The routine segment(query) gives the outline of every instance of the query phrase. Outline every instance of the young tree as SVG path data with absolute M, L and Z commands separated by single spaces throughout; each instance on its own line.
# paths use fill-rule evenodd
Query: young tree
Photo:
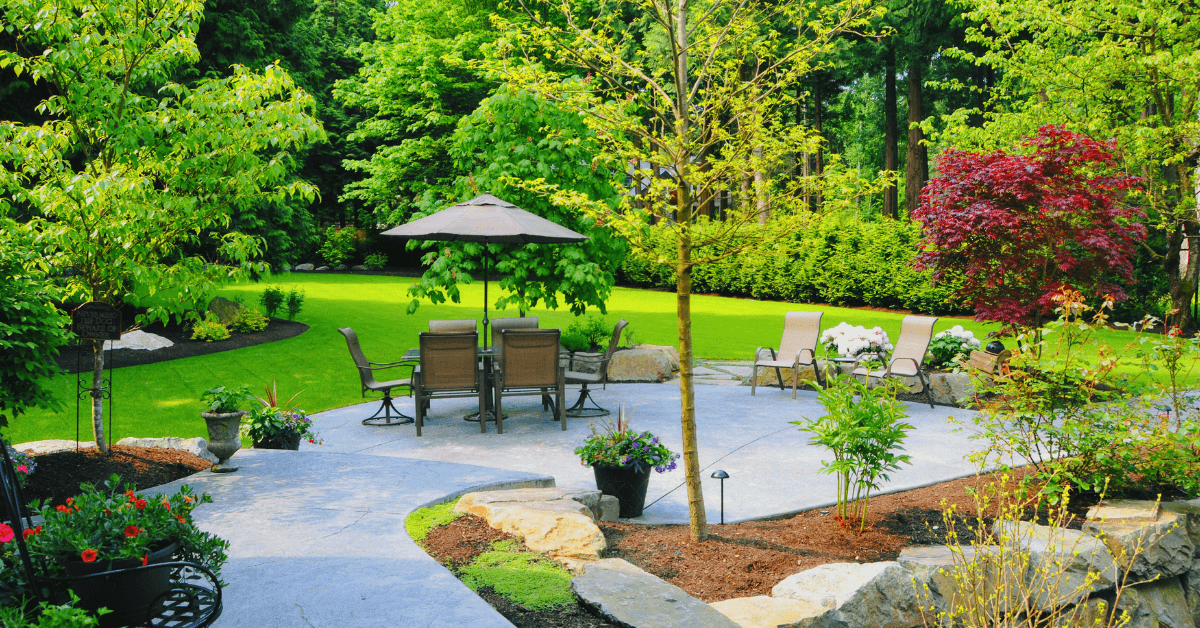
M 975 309 L 977 320 L 997 321 L 1014 326 L 1037 327 L 1057 306 L 1053 299 L 1067 287 L 1091 295 L 1107 295 L 1118 301 L 1126 296 L 1122 286 L 1133 282 L 1133 250 L 1146 235 L 1141 211 L 1119 200 L 1139 179 L 1119 174 L 1113 147 L 1059 127 L 1045 126 L 1022 144 L 1032 155 L 1012 154 L 1002 151 L 979 153 L 946 150 L 938 161 L 939 175 L 928 184 L 914 218 L 923 224 L 926 239 L 916 261 L 919 269 L 933 269 L 935 281 L 947 276 L 962 278 L 956 297 Z
M 582 113 L 609 159 L 624 165 L 643 194 L 618 196 L 620 207 L 536 180 L 524 182 L 525 187 L 551 194 L 554 203 L 579 207 L 605 224 L 611 224 L 635 246 L 650 251 L 646 226 L 653 221 L 668 223 L 677 242 L 675 258 L 659 260 L 676 272 L 683 447 L 692 535 L 699 541 L 707 537 L 696 442 L 691 313 L 691 279 L 694 266 L 723 259 L 754 243 L 751 234 L 769 231 L 744 229 L 765 214 L 782 225 L 795 224 L 805 211 L 804 188 L 812 180 L 779 176 L 794 164 L 794 155 L 815 152 L 817 143 L 810 129 L 792 125 L 797 81 L 819 65 L 835 34 L 865 25 L 871 11 L 865 0 L 815 4 L 801 0 L 774 1 L 640 0 L 602 5 L 576 0 L 523 0 L 525 23 L 505 22 L 507 56 L 497 62 L 506 79 Z M 736 199 L 720 222 L 701 215 L 709 200 L 725 193 Z M 571 76 L 546 69 L 550 59 L 584 75 Z M 642 37 L 627 37 L 630 23 L 645 27 Z M 695 255 L 703 247 L 712 254 Z
M 268 66 L 260 75 L 236 65 L 228 78 L 202 80 L 189 87 L 167 81 L 180 64 L 196 60 L 194 37 L 203 6 L 195 0 L 1 0 L 0 7 L 16 46 L 0 51 L 0 66 L 50 86 L 52 95 L 40 104 L 44 122 L 37 124 L 0 123 L 0 211 L 26 217 L 46 262 L 67 277 L 69 294 L 117 306 L 162 291 L 170 294 L 149 311 L 148 318 L 166 319 L 211 293 L 216 279 L 244 270 L 261 250 L 259 240 L 225 230 L 231 211 L 259 202 L 314 196 L 312 187 L 286 177 L 293 164 L 291 151 L 324 137 L 320 125 L 309 113 L 313 101 L 277 66 Z M 93 394 L 93 430 L 99 450 L 108 451 L 102 424 L 102 398 Z M 209 237 L 218 239 L 219 259 L 203 259 L 188 252 Z M 94 341 L 93 390 L 100 387 L 104 362 L 103 341 Z
M 999 78 L 984 109 L 963 109 L 954 114 L 946 141 L 958 148 L 976 150 L 1004 147 L 1044 124 L 1060 124 L 1091 137 L 1115 140 L 1115 155 L 1124 171 L 1141 175 L 1146 193 L 1139 198 L 1154 226 L 1166 234 L 1166 246 L 1161 250 L 1142 249 L 1159 260 L 1177 316 L 1169 323 L 1189 326 L 1191 301 L 1200 272 L 1200 256 L 1194 252 L 1200 227 L 1197 210 L 1200 122 L 1197 96 L 1200 92 L 1200 11 L 1196 4 L 1154 0 L 970 0 L 965 18 L 978 26 L 968 29 L 968 41 L 983 47 L 977 56 L 960 51 L 958 55 L 995 70 Z M 986 124 L 974 129 L 967 122 L 981 114 Z M 1185 241 L 1192 242 L 1190 255 L 1181 256 Z

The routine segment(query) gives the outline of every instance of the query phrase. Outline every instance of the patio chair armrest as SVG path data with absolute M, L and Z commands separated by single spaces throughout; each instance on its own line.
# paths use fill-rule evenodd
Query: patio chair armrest
M 754 361 L 757 362 L 759 354 L 763 349 L 769 350 L 771 355 L 771 360 L 777 360 L 777 355 L 775 349 L 772 347 L 764 346 L 760 346 L 755 350 Z
M 898 358 L 894 358 L 888 365 L 886 371 L 887 375 L 891 373 L 893 365 L 897 362 L 902 361 L 907 361 L 912 363 L 918 374 L 922 371 L 922 364 L 915 359 L 908 357 L 902 357 Z
M 798 350 L 794 359 L 795 364 L 799 364 L 802 356 L 807 352 L 810 358 L 810 363 L 815 364 L 815 353 L 813 349 L 807 348 L 803 348 Z
M 381 363 L 368 361 L 369 368 L 372 370 L 380 370 L 402 366 L 414 365 L 417 363 L 412 360 L 400 360 L 400 361 Z

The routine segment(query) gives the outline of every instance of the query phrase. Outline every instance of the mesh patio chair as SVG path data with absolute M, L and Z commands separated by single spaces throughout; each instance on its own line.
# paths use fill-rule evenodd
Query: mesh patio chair
M 503 349 L 497 341 L 501 332 L 510 329 L 539 329 L 539 321 L 538 317 L 516 317 L 514 318 L 503 318 L 491 319 L 490 324 L 491 324 L 493 349 L 497 353 Z
M 339 328 L 339 332 L 346 338 L 350 354 L 359 372 L 362 396 L 365 398 L 368 392 L 382 392 L 384 396 L 380 408 L 372 416 L 362 420 L 363 425 L 381 425 L 386 426 L 412 423 L 414 418 L 403 414 L 394 404 L 391 392 L 392 388 L 407 388 L 411 395 L 412 389 L 412 376 L 406 378 L 379 382 L 374 378 L 375 371 L 406 367 L 412 368 L 416 365 L 410 360 L 382 363 L 371 362 L 366 359 L 361 349 L 357 335 L 352 328 Z
M 933 335 L 933 328 L 939 317 L 905 316 L 902 320 L 900 334 L 894 345 L 894 349 L 885 369 L 871 371 L 867 367 L 856 364 L 853 373 L 855 377 L 864 377 L 869 382 L 871 377 L 883 378 L 890 377 L 916 377 L 920 383 L 931 408 L 934 407 L 928 379 L 923 369 L 923 362 Z
M 452 320 L 430 320 L 428 324 L 430 332 L 477 332 L 477 321 L 474 319 L 454 319 Z
M 793 371 L 792 399 L 796 399 L 800 366 L 811 366 L 818 385 L 823 385 L 820 371 L 817 366 L 815 358 L 815 351 L 820 335 L 822 312 L 789 312 L 785 314 L 784 328 L 778 353 L 771 347 L 759 347 L 755 353 L 755 362 L 752 368 L 751 385 L 751 393 L 753 397 L 756 391 L 759 368 L 775 368 L 780 389 L 785 390 L 780 369 L 787 368 Z M 765 349 L 770 351 L 771 359 L 760 359 L 759 355 Z
M 610 411 L 599 406 L 590 393 L 589 386 L 598 384 L 606 388 L 608 366 L 618 345 L 623 331 L 630 324 L 623 318 L 616 324 L 607 350 L 600 356 L 571 356 L 565 375 L 567 384 L 581 384 L 580 396 L 574 405 L 566 409 L 565 415 L 576 418 L 592 418 L 610 415 Z M 577 365 L 582 368 L 585 364 L 591 366 L 587 371 L 575 370 Z M 593 368 L 599 369 L 595 372 L 590 372 Z M 591 402 L 591 408 L 586 405 Z
M 416 405 L 416 435 L 421 437 L 426 413 L 430 406 L 430 399 L 478 397 L 480 417 L 486 412 L 486 378 L 478 359 L 478 335 L 476 331 L 464 332 L 442 333 L 427 332 L 419 334 L 420 354 L 419 365 L 413 373 L 413 388 Z M 480 421 L 480 432 L 486 432 L 486 421 Z
M 563 431 L 567 430 L 567 418 L 564 409 L 565 383 L 565 369 L 559 366 L 559 348 L 560 330 L 507 329 L 499 332 L 498 345 L 499 349 L 493 361 L 494 381 L 494 408 L 498 435 L 503 433 L 502 399 L 506 396 L 541 395 L 543 410 L 551 410 L 559 422 Z M 552 391 L 556 394 L 553 400 L 547 395 Z

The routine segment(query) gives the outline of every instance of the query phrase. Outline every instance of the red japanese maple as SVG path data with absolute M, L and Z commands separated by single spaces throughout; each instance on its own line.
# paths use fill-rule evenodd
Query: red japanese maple
M 934 281 L 962 277 L 956 298 L 975 309 L 976 319 L 1022 326 L 1036 325 L 1054 309 L 1053 297 L 1066 286 L 1090 295 L 1108 295 L 1117 301 L 1126 297 L 1122 286 L 1134 283 L 1133 255 L 1136 244 L 1147 236 L 1141 210 L 1124 202 L 1125 191 L 1137 186 L 1139 178 L 1118 173 L 1112 145 L 1056 126 L 1045 126 L 1022 143 L 1031 153 L 944 151 L 938 161 L 939 175 L 927 184 L 913 218 L 923 223 L 925 240 L 914 264 L 921 269 L 933 269 Z

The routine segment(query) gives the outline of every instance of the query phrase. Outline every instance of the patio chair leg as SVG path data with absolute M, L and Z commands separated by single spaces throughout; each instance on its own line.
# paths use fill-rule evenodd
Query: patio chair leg
M 575 404 L 565 410 L 565 415 L 576 418 L 592 418 L 604 416 L 608 416 L 611 412 L 599 406 L 597 402 L 591 396 L 587 383 L 583 383 L 581 388 L 579 397 Z M 593 407 L 586 407 L 589 400 Z
M 918 370 L 918 375 L 929 404 L 932 410 L 935 406 L 932 400 L 932 396 L 930 387 L 929 383 L 924 375 L 922 371 Z
M 797 391 L 799 376 L 799 369 L 798 365 L 793 367 L 793 380 L 792 399 L 796 399 L 797 395 Z
M 415 424 L 416 436 L 419 437 L 422 435 L 423 419 L 428 405 L 426 401 L 422 399 L 418 391 L 416 398 Z
M 752 366 L 751 387 L 752 387 L 751 394 L 753 397 L 755 394 L 757 383 L 757 379 L 758 369 L 757 365 Z
M 556 399 L 555 410 L 560 419 L 562 432 L 567 430 L 567 415 L 565 407 L 565 385 L 560 378 L 560 380 L 556 391 Z
M 775 369 L 777 374 L 777 378 L 778 384 L 781 390 L 786 390 L 783 382 L 780 369 L 776 366 Z
M 393 399 L 389 389 L 384 391 L 384 396 L 380 408 L 369 418 L 362 420 L 362 425 L 370 425 L 387 426 L 407 424 L 414 422 L 414 418 L 403 414 L 393 403 Z M 399 419 L 394 422 L 393 419 Z

